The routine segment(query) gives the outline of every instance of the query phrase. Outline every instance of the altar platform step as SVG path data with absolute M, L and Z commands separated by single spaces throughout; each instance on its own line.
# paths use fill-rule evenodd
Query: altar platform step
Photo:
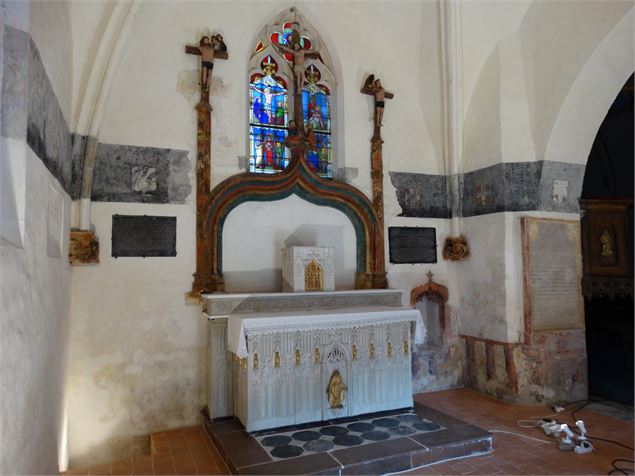
M 383 474 L 407 470 L 453 458 L 481 455 L 492 451 L 492 435 L 478 427 L 464 422 L 419 403 L 415 403 L 414 414 L 419 420 L 414 424 L 403 410 L 371 415 L 365 415 L 332 422 L 322 422 L 249 435 L 237 419 L 222 419 L 216 422 L 204 417 L 204 427 L 232 474 L 272 474 L 283 475 L 306 474 Z M 314 439 L 320 433 L 334 438 Z M 386 436 L 391 428 L 401 431 L 392 431 L 390 437 Z M 386 440 L 373 442 L 368 440 L 382 439 Z M 402 431 L 406 436 L 399 436 Z

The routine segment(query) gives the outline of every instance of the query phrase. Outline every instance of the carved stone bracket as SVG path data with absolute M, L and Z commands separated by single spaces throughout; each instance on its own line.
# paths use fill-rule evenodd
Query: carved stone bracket
M 449 236 L 445 238 L 443 249 L 443 257 L 445 260 L 458 261 L 467 260 L 470 256 L 470 249 L 466 238 L 462 235 L 457 237 L 453 237 Z
M 71 265 L 98 264 L 99 262 L 99 242 L 94 232 L 88 231 L 71 231 L 70 235 L 69 252 L 69 261 Z

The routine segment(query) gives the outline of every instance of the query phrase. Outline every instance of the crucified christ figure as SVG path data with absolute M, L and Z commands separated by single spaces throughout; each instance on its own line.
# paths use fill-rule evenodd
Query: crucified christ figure
M 290 47 L 278 44 L 275 46 L 284 52 L 289 53 L 293 55 L 293 69 L 295 80 L 296 94 L 300 94 L 305 80 L 305 69 L 304 65 L 306 57 L 314 58 L 318 58 L 318 53 L 313 50 L 307 50 L 303 49 L 299 41 L 292 39 L 295 38 L 300 38 L 299 33 L 295 29 L 290 36 Z
M 214 64 L 214 60 L 219 51 L 226 51 L 226 47 L 223 38 L 220 34 L 218 34 L 211 37 L 207 36 L 202 37 L 199 44 L 199 49 L 202 61 L 201 68 L 201 85 L 205 90 L 209 90 Z

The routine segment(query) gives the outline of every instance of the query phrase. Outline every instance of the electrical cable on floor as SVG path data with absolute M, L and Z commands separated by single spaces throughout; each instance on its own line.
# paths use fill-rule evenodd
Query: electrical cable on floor
M 613 469 L 607 474 L 610 475 L 616 474 L 616 471 L 618 471 L 622 474 L 626 475 L 630 475 L 634 474 L 633 472 L 633 468 L 627 468 L 619 467 L 615 464 L 619 462 L 635 463 L 633 462 L 635 461 L 626 459 L 620 458 L 618 459 L 612 460 L 611 465 L 614 469 Z
M 614 440 L 606 439 L 594 436 L 587 434 L 586 437 L 590 440 L 596 440 L 608 442 L 622 447 L 630 450 L 634 452 L 634 448 L 628 446 Z M 579 411 L 587 406 L 592 403 L 597 403 L 609 401 L 611 400 L 601 399 L 599 400 L 589 400 L 571 412 L 571 416 L 574 421 L 578 421 L 575 415 L 575 411 Z M 575 429 L 573 429 L 574 432 L 579 434 L 579 432 Z M 628 409 L 628 406 L 624 405 L 627 409 Z
M 596 440 L 608 442 L 622 447 L 628 449 L 635 452 L 634 448 L 613 440 L 596 437 L 587 434 L 586 437 L 590 440 Z
M 530 428 L 537 427 L 544 423 L 543 419 L 550 419 L 557 416 L 559 414 L 555 413 L 554 414 L 542 416 L 532 416 L 525 419 L 521 419 L 516 422 L 517 426 L 524 428 Z
M 554 442 L 536 438 L 520 433 L 503 430 L 492 429 L 490 430 L 486 430 L 493 433 L 503 433 L 518 436 L 532 440 L 542 443 L 551 444 Z

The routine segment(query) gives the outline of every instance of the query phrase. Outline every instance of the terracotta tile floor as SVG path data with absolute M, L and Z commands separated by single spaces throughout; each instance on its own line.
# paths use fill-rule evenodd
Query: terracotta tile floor
M 611 461 L 617 458 L 633 459 L 633 451 L 602 441 L 593 441 L 596 451 L 590 454 L 580 455 L 557 450 L 553 439 L 547 438 L 541 430 L 534 428 L 522 428 L 516 425 L 517 420 L 537 416 L 546 416 L 552 412 L 546 407 L 511 405 L 469 389 L 452 390 L 416 395 L 415 399 L 438 410 L 487 430 L 499 430 L 518 433 L 550 442 L 542 443 L 511 434 L 494 432 L 494 451 L 490 454 L 448 461 L 410 471 L 403 474 L 482 475 L 504 474 L 521 475 L 607 474 L 612 470 Z M 65 474 L 118 475 L 144 474 L 149 475 L 172 474 L 230 474 L 213 445 L 200 426 L 152 434 L 151 440 L 152 454 L 68 472 Z M 576 412 L 576 418 L 584 420 L 590 435 L 616 440 L 628 446 L 633 447 L 633 422 L 622 421 L 585 409 Z M 558 415 L 558 419 L 572 424 L 571 412 L 568 410 Z M 617 464 L 630 470 L 620 474 L 633 474 L 633 463 L 622 463 Z
M 124 460 L 114 461 L 110 463 L 92 466 L 88 469 L 69 470 L 64 474 L 117 475 L 223 475 L 230 474 L 226 466 L 209 438 L 201 427 L 179 429 L 156 433 L 151 435 L 151 455 L 143 455 Z
M 459 459 L 412 470 L 406 474 L 479 475 L 491 475 L 495 474 L 520 475 L 608 474 L 613 468 L 610 463 L 617 458 L 633 459 L 633 451 L 607 442 L 591 441 L 596 451 L 589 454 L 578 455 L 571 452 L 558 451 L 552 438 L 546 437 L 540 428 L 520 428 L 516 421 L 534 416 L 546 416 L 553 413 L 548 407 L 512 405 L 492 398 L 470 389 L 453 390 L 416 395 L 415 400 L 434 407 L 438 410 L 487 430 L 501 430 L 522 434 L 550 442 L 545 444 L 515 435 L 495 432 L 493 441 L 494 451 L 488 455 Z M 585 409 L 575 412 L 576 418 L 584 420 L 589 435 L 614 440 L 633 448 L 634 431 L 633 421 L 622 421 Z M 573 425 L 570 409 L 576 410 L 573 404 L 555 418 Z M 633 463 L 622 462 L 617 465 L 629 469 L 623 473 L 617 471 L 613 474 L 633 474 Z

